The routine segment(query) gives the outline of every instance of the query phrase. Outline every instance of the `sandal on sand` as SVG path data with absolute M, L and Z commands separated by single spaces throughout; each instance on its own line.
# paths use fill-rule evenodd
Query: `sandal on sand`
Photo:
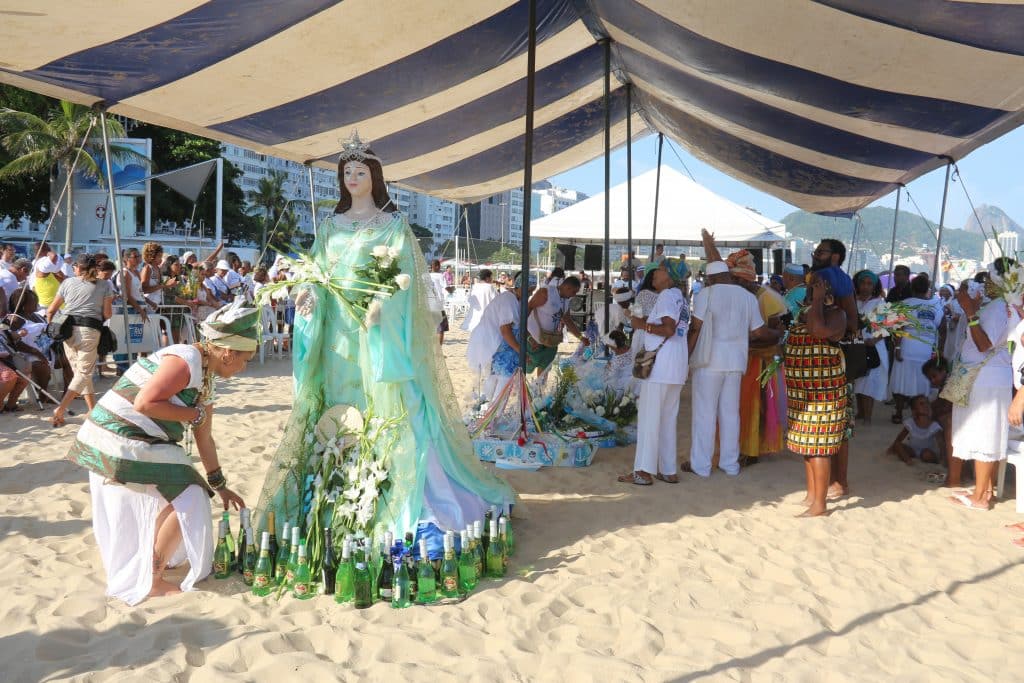
M 954 504 L 967 509 L 975 511 L 989 511 L 989 506 L 980 507 L 974 504 L 971 498 L 964 494 L 955 494 L 948 499 Z
M 679 481 L 678 475 L 664 475 L 660 473 L 655 474 L 655 478 L 663 482 L 671 484 L 678 484 L 680 480 Z
M 652 480 L 644 477 L 637 471 L 618 476 L 617 481 L 625 483 L 631 483 L 640 486 L 649 486 L 653 484 Z

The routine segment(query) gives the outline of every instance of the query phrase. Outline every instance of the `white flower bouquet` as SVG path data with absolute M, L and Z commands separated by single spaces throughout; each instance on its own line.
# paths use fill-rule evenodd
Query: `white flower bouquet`
M 353 271 L 354 277 L 337 277 L 322 267 L 311 254 L 296 250 L 297 256 L 293 257 L 282 255 L 279 259 L 288 264 L 292 279 L 266 285 L 259 290 L 258 303 L 263 304 L 285 297 L 290 288 L 306 285 L 316 285 L 324 288 L 338 299 L 345 310 L 366 328 L 379 323 L 381 302 L 398 291 L 408 289 L 411 285 L 411 277 L 401 272 L 398 262 L 399 250 L 379 244 L 371 252 L 371 260 Z
M 359 533 L 371 534 L 379 499 L 389 489 L 387 456 L 397 436 L 395 429 L 405 418 L 382 418 L 374 415 L 371 408 L 364 413 L 352 406 L 338 404 L 324 412 L 313 431 L 306 435 L 307 458 L 306 462 L 302 512 L 306 519 L 311 567 L 318 567 L 322 557 L 324 529 L 330 527 L 336 534 Z
M 990 280 L 1006 303 L 1011 306 L 1020 308 L 1024 303 L 1024 265 L 1006 259 L 1002 262 L 1006 265 L 1001 275 L 993 263 L 989 269 Z
M 862 316 L 862 321 L 872 336 L 876 338 L 893 337 L 906 337 L 917 338 L 915 333 L 921 331 L 922 327 L 914 313 L 917 307 L 899 302 L 884 302 L 873 309 L 866 315 Z

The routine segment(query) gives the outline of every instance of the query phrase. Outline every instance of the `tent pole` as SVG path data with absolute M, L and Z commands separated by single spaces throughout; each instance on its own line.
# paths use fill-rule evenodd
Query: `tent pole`
M 661 167 L 664 138 L 663 133 L 659 132 L 658 137 L 657 167 L 656 174 L 656 182 L 654 204 L 652 232 L 651 253 L 650 261 L 653 261 L 655 254 L 658 210 L 660 190 Z
M 123 254 L 120 241 L 119 224 L 113 179 L 110 145 L 107 127 L 106 113 L 104 109 L 99 110 L 104 156 L 109 202 L 112 209 L 110 213 L 111 225 L 120 266 L 124 269 Z M 127 317 L 127 307 L 123 308 L 122 318 L 125 346 L 129 364 L 132 364 L 130 335 Z
M 521 252 L 522 256 L 521 271 L 522 285 L 520 307 L 520 367 L 525 378 L 527 365 L 527 325 L 529 310 L 530 240 L 531 210 L 529 201 L 532 184 L 535 89 L 536 49 L 537 38 L 536 27 L 537 0 L 529 0 L 528 27 L 527 76 L 524 148 L 524 176 L 523 183 L 524 203 Z
M 626 121 L 626 160 L 627 182 L 627 251 L 629 282 L 631 289 L 635 278 L 634 270 L 632 238 L 632 159 L 631 100 L 632 85 L 626 84 L 626 110 L 627 114 Z
M 857 242 L 858 230 L 860 223 L 860 217 L 858 212 L 854 217 L 853 231 L 851 241 L 848 257 L 849 257 L 846 262 L 846 270 L 847 274 L 850 274 L 854 259 L 854 252 Z
M 903 184 L 898 185 L 897 192 L 896 205 L 893 224 L 888 271 L 891 277 L 892 275 L 894 264 L 896 234 L 901 195 Z
M 220 244 L 223 239 L 223 200 L 224 178 L 224 161 L 223 157 L 217 157 L 216 162 L 216 185 L 215 218 L 215 243 Z M 202 234 L 200 234 L 200 247 L 202 244 Z
M 610 250 L 610 136 L 611 117 L 610 106 L 610 66 L 611 58 L 609 38 L 603 38 L 604 58 L 604 190 L 605 214 L 603 260 L 604 271 L 605 275 L 604 296 L 603 329 L 606 334 L 609 330 L 611 295 Z
M 312 226 L 314 238 L 317 237 L 318 224 L 317 217 L 317 211 L 314 188 L 314 176 L 311 164 L 307 162 L 306 165 L 309 187 L 311 195 L 310 202 Z
M 948 156 L 941 156 L 947 161 L 943 195 L 940 213 L 940 220 L 937 235 L 937 241 L 931 281 L 933 286 L 936 284 L 938 275 L 943 232 L 951 168 L 954 160 Z

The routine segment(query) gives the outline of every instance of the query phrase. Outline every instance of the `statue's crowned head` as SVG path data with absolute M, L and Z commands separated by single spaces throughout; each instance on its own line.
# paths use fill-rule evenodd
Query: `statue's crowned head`
M 353 196 L 360 196 L 366 192 L 372 193 L 373 202 L 378 208 L 392 211 L 397 210 L 388 193 L 380 159 L 370 148 L 368 143 L 361 140 L 356 130 L 349 138 L 341 141 L 338 165 L 338 176 L 340 199 L 334 213 L 343 213 L 351 209 Z M 369 184 L 365 182 L 368 172 Z

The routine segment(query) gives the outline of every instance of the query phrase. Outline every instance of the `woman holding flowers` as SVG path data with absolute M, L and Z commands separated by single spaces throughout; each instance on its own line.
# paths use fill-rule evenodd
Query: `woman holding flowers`
M 443 304 L 433 290 L 424 258 L 408 223 L 389 198 L 380 159 L 355 135 L 343 144 L 338 163 L 340 199 L 332 219 L 321 226 L 311 252 L 292 265 L 290 286 L 296 297 L 293 361 L 296 403 L 264 485 L 259 508 L 307 528 L 312 537 L 329 525 L 335 533 L 395 531 L 397 538 L 410 531 L 426 538 L 433 557 L 441 552 L 441 529 L 460 529 L 482 517 L 489 504 L 507 510 L 515 494 L 505 482 L 485 470 L 473 454 L 443 358 L 433 343 Z M 336 423 L 337 439 L 330 432 L 330 415 L 350 408 L 369 416 L 368 427 L 338 455 L 329 448 L 354 428 Z M 361 491 L 356 509 L 340 507 L 347 491 Z M 352 481 L 372 460 L 378 473 L 370 480 Z M 393 424 L 387 435 L 375 434 L 373 425 Z M 272 297 L 276 284 L 265 287 L 261 293 Z
M 856 380 L 854 386 L 857 403 L 857 417 L 870 424 L 875 401 L 885 401 L 888 394 L 889 366 L 888 352 L 882 336 L 876 336 L 869 326 L 862 332 L 866 344 L 874 346 L 879 355 L 880 365 L 869 370 L 867 375 Z M 862 319 L 869 317 L 884 301 L 880 280 L 876 274 L 869 270 L 863 270 L 856 273 L 853 278 L 858 312 Z
M 891 419 L 894 424 L 902 424 L 904 407 L 908 405 L 909 399 L 917 395 L 929 393 L 930 387 L 927 379 L 922 372 L 923 364 L 937 354 L 938 334 L 938 326 L 943 316 L 943 311 L 928 295 L 930 285 L 928 276 L 923 274 L 915 277 L 910 283 L 911 297 L 901 302 L 911 308 L 911 313 L 917 322 L 914 335 L 896 336 L 894 348 L 894 359 L 890 381 L 890 389 L 896 401 L 895 411 Z

